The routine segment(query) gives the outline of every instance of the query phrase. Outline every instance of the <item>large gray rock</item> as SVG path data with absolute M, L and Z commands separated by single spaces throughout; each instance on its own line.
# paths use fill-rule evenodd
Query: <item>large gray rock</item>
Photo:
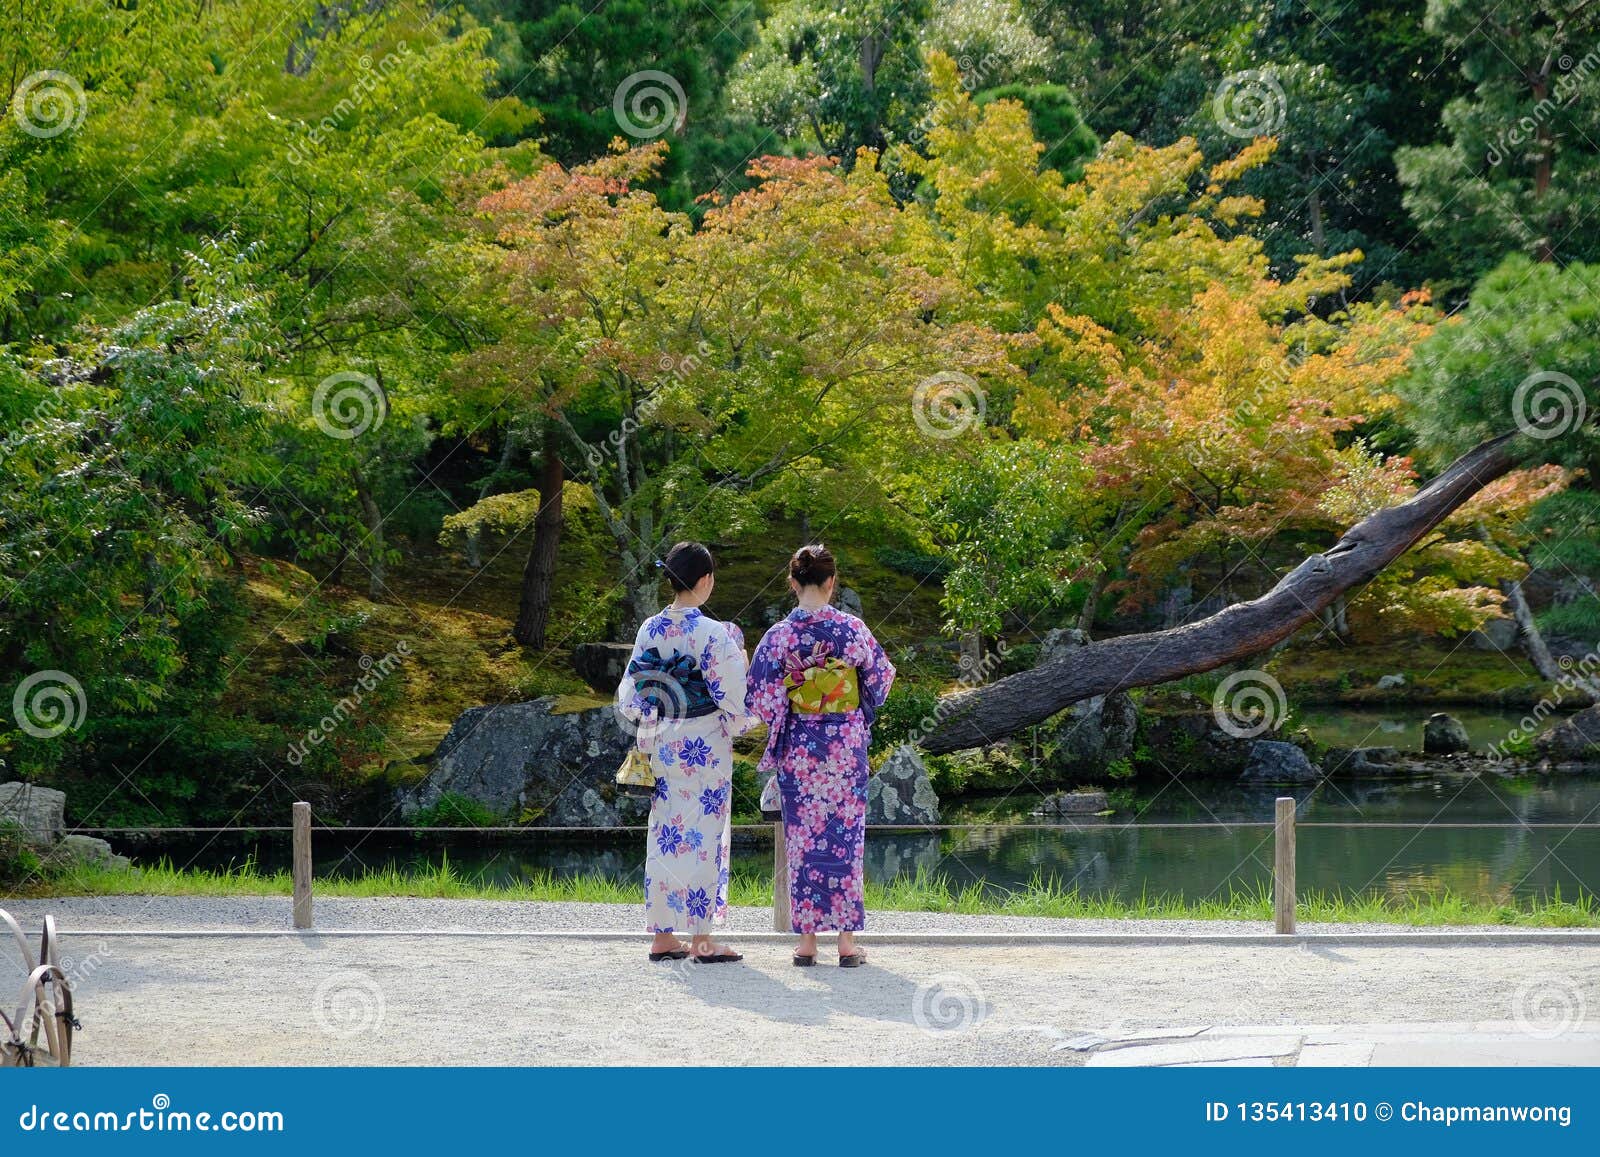
M 131 866 L 131 861 L 126 857 L 116 854 L 108 842 L 98 838 L 75 834 L 65 836 L 45 854 L 44 859 L 46 868 L 70 868 L 78 864 L 111 869 L 124 869 Z
M 1517 642 L 1519 630 L 1516 620 L 1506 617 L 1496 617 L 1486 621 L 1482 627 L 1469 633 L 1469 641 L 1478 650 L 1503 652 L 1512 649 Z
M 1040 641 L 1039 663 L 1044 663 L 1060 658 L 1085 645 L 1089 642 L 1086 632 L 1076 628 L 1055 628 L 1046 632 Z
M 1249 760 L 1240 778 L 1242 782 L 1265 784 L 1295 784 L 1316 782 L 1320 777 L 1320 773 L 1301 748 L 1292 743 L 1273 740 L 1257 740 L 1252 745 Z
M 900 745 L 870 778 L 868 787 L 867 820 L 868 824 L 935 824 L 939 822 L 939 801 L 920 755 L 909 745 Z
M 64 811 L 66 797 L 64 792 L 29 783 L 13 781 L 0 785 L 0 821 L 7 821 L 19 827 L 29 843 L 42 847 L 54 844 L 65 832 Z
M 1042 752 L 1039 765 L 1049 780 L 1060 781 L 1088 776 L 1104 777 L 1113 763 L 1131 759 L 1138 730 L 1138 711 L 1131 698 L 1124 691 L 1096 696 L 1074 703 L 1040 726 L 1038 735 Z
M 855 589 L 847 587 L 839 587 L 836 591 L 833 600 L 834 605 L 839 609 L 859 618 L 863 617 L 864 611 L 861 597 Z
M 614 694 L 622 678 L 632 654 L 632 645 L 626 643 L 602 642 L 580 644 L 573 649 L 571 660 L 574 670 L 593 689 L 607 695 Z
M 1096 815 L 1109 809 L 1109 798 L 1107 792 L 1096 790 L 1080 790 L 1053 794 L 1043 800 L 1036 814 L 1051 816 L 1071 816 Z
M 1330 747 L 1322 762 L 1322 770 L 1330 775 L 1348 779 L 1404 779 L 1410 776 L 1431 776 L 1438 770 L 1438 763 L 1403 754 L 1395 747 Z
M 1404 674 L 1395 673 L 1381 676 L 1377 682 L 1376 686 L 1378 690 L 1389 690 L 1403 687 L 1406 682 Z
M 1256 739 L 1250 735 L 1235 734 L 1219 726 L 1218 713 L 1211 702 L 1186 691 L 1163 690 L 1146 696 L 1138 716 L 1138 745 L 1148 751 L 1150 759 L 1169 774 L 1196 774 L 1210 776 L 1238 776 L 1247 765 Z M 1282 722 L 1274 722 L 1272 729 L 1264 734 L 1275 734 Z
M 419 810 L 433 806 L 448 792 L 465 796 L 514 821 L 525 820 L 543 826 L 613 827 L 637 821 L 647 810 L 647 801 L 637 801 L 616 792 L 613 778 L 631 743 L 612 708 L 557 713 L 553 696 L 529 702 L 469 709 L 458 718 L 434 755 L 426 779 L 400 795 L 401 813 L 409 818 Z
M 1539 736 L 1535 741 L 1535 749 L 1545 758 L 1566 762 L 1600 763 L 1600 704 L 1578 712 Z
M 1428 754 L 1451 754 L 1467 752 L 1470 748 L 1470 741 L 1464 725 L 1460 720 L 1446 713 L 1431 714 L 1424 726 L 1423 751 Z

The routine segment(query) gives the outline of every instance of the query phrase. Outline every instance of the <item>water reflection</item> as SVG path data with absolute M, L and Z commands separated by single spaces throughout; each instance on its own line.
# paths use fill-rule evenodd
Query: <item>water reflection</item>
M 1457 775 L 1418 781 L 1333 782 L 1296 790 L 1300 823 L 1348 822 L 1414 825 L 1394 828 L 1300 828 L 1298 874 L 1301 889 L 1349 893 L 1376 891 L 1395 896 L 1449 892 L 1483 901 L 1600 892 L 1600 830 L 1526 829 L 1522 823 L 1600 822 L 1600 779 L 1575 777 L 1513 780 Z M 1039 796 L 970 801 L 951 809 L 950 821 L 1010 824 L 961 831 L 869 833 L 866 856 L 869 879 L 883 881 L 924 872 L 1004 891 L 1040 878 L 1087 893 L 1131 898 L 1169 894 L 1194 900 L 1269 886 L 1272 855 L 1271 828 L 1225 826 L 1269 819 L 1278 790 L 1187 780 L 1117 800 L 1117 812 L 1106 819 L 1079 817 L 1042 828 L 1031 815 Z M 506 883 L 541 873 L 593 874 L 634 883 L 641 878 L 645 847 L 639 834 L 559 838 L 532 832 L 468 847 L 457 836 L 358 841 L 353 852 L 329 835 L 318 834 L 316 868 L 323 875 L 355 875 L 370 867 L 418 868 L 447 860 L 461 874 Z M 288 847 L 281 839 L 261 838 L 247 843 L 188 848 L 172 843 L 135 852 L 137 858 L 221 866 L 253 855 L 265 870 L 288 866 Z M 733 853 L 736 872 L 771 876 L 772 844 L 760 834 L 740 834 Z M 1427 826 L 1444 822 L 1494 824 L 1489 828 L 1453 829 Z M 1161 822 L 1205 823 L 1207 827 L 1161 828 Z

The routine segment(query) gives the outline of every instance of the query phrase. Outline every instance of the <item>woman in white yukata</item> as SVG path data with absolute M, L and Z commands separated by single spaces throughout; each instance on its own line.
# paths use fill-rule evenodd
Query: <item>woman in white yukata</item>
M 649 952 L 651 961 L 692 959 L 704 963 L 740 962 L 742 955 L 712 939 L 713 926 L 725 923 L 730 862 L 732 739 L 749 725 L 745 713 L 747 662 L 742 634 L 734 624 L 717 621 L 700 610 L 714 589 L 714 559 L 704 544 L 677 543 L 660 564 L 675 595 L 673 603 L 640 626 L 630 663 L 618 689 L 618 708 L 625 718 L 638 724 L 637 746 L 649 756 L 656 779 L 651 808 L 644 884 L 648 931 L 655 935 Z M 690 936 L 687 946 L 678 934 Z

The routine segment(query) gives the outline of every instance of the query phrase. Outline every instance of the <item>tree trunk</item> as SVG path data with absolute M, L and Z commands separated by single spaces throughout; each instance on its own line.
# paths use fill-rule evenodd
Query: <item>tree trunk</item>
M 1323 207 L 1319 190 L 1313 187 L 1308 197 L 1311 233 L 1315 253 L 1325 256 L 1326 246 L 1326 238 Z
M 528 647 L 541 649 L 545 646 L 549 608 L 563 524 L 562 499 L 565 471 L 559 451 L 560 431 L 552 424 L 547 426 L 543 438 L 542 461 L 538 489 L 540 504 L 535 520 L 533 538 L 523 572 L 518 614 L 513 634 L 517 641 Z
M 982 631 L 973 627 L 962 632 L 960 636 L 960 658 L 961 678 L 964 685 L 975 686 L 983 683 L 985 646 Z
M 1176 628 L 1092 643 L 1031 670 L 944 699 L 936 711 L 940 724 L 921 744 L 931 753 L 944 753 L 994 742 L 1052 716 L 1070 704 L 1095 695 L 1166 682 L 1255 655 L 1292 634 L 1340 596 L 1365 584 L 1490 482 L 1509 472 L 1515 464 L 1509 433 L 1483 443 L 1461 457 L 1429 485 L 1406 502 L 1381 510 L 1356 524 L 1328 551 L 1305 560 L 1260 598 L 1232 605 L 1208 618 Z
M 1510 580 L 1501 585 L 1519 630 L 1520 636 L 1531 661 L 1542 678 L 1553 683 L 1569 682 L 1578 693 L 1580 700 L 1585 697 L 1594 702 L 1600 702 L 1600 682 L 1585 676 L 1576 669 L 1564 671 L 1548 649 L 1518 581 Z
M 352 470 L 352 476 L 367 533 L 365 548 L 369 578 L 369 598 L 376 602 L 383 597 L 386 578 L 384 556 L 386 548 L 383 527 L 383 518 L 361 470 L 358 466 Z
M 1077 629 L 1083 632 L 1086 637 L 1092 637 L 1098 608 L 1098 602 L 1108 573 L 1103 567 L 1096 574 L 1092 581 L 1076 624 Z
M 1552 181 L 1555 143 L 1548 119 L 1539 123 L 1536 133 L 1538 152 L 1535 164 L 1533 193 L 1535 201 L 1543 202 L 1546 198 Z M 1554 222 L 1547 218 L 1543 221 L 1545 228 L 1545 235 L 1536 240 L 1535 257 L 1540 263 L 1548 263 L 1556 260 L 1552 237 Z M 1533 99 L 1536 108 L 1542 105 L 1549 93 L 1548 77 L 1541 77 L 1532 84 Z

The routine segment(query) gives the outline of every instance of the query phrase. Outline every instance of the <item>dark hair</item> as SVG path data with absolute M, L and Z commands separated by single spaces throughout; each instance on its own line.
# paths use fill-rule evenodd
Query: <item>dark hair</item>
M 823 544 L 814 544 L 801 547 L 790 559 L 790 577 L 801 586 L 819 586 L 836 575 L 836 562 L 832 553 Z
M 715 571 L 715 561 L 709 549 L 701 543 L 684 541 L 674 544 L 660 564 L 672 589 L 677 592 L 691 590 L 701 579 Z

